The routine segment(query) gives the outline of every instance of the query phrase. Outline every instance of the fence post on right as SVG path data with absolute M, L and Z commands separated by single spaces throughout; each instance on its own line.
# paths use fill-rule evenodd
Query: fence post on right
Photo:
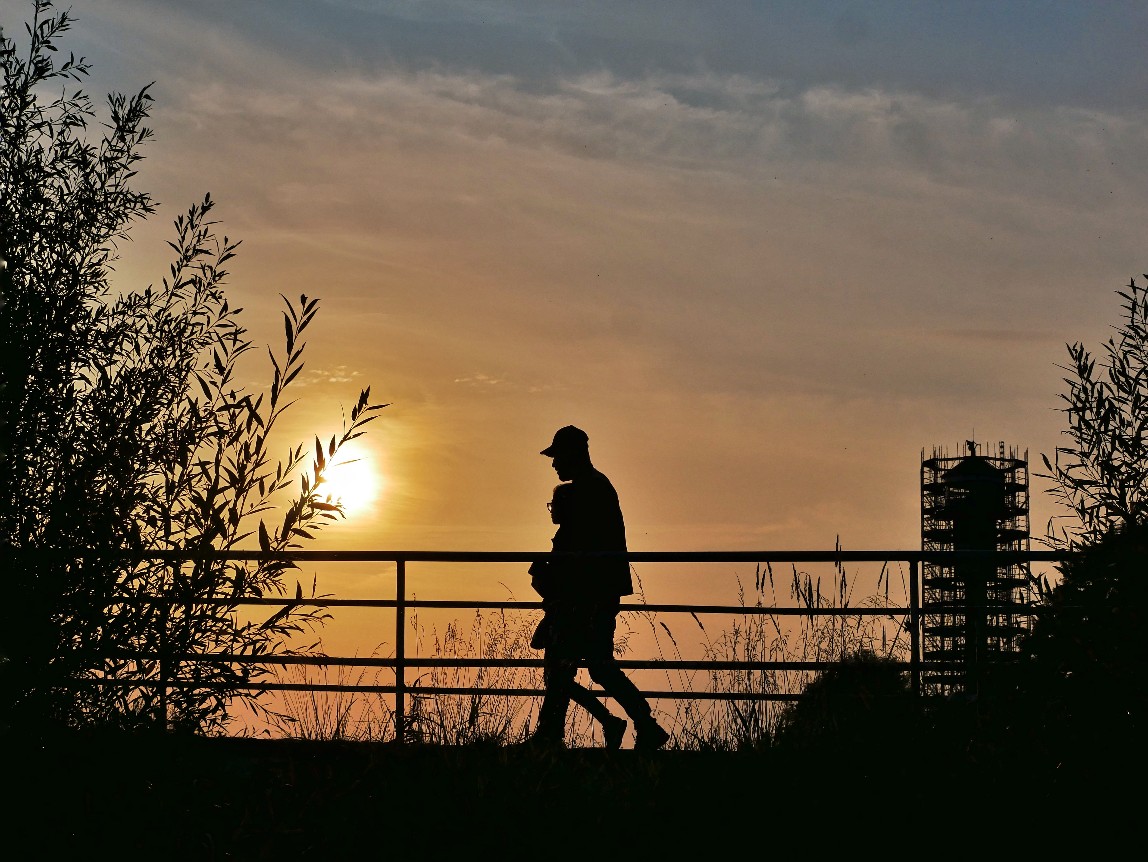
M 405 742 L 405 727 L 406 723 L 405 706 L 405 588 L 406 573 L 405 559 L 399 557 L 396 561 L 396 604 L 395 609 L 396 623 L 395 676 L 395 742 L 400 745 Z
M 910 560 L 910 675 L 912 692 L 915 696 L 921 694 L 921 677 L 920 628 L 920 599 L 918 582 L 919 572 L 919 561 L 915 558 Z

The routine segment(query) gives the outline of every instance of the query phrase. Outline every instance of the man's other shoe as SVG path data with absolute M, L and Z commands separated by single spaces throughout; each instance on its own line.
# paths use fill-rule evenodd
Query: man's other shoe
M 655 722 L 651 721 L 651 723 L 638 729 L 635 741 L 635 750 L 653 751 L 661 748 L 670 740 L 670 734 Z

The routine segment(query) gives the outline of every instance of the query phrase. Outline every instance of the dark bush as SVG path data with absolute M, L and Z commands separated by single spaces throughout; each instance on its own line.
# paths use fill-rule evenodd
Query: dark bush
M 1040 699 L 1045 716 L 1062 724 L 1059 729 L 1073 735 L 1125 737 L 1144 728 L 1148 706 L 1148 676 L 1144 672 L 1148 649 L 1144 629 L 1148 582 L 1148 525 L 1137 524 L 1114 528 L 1096 542 L 1080 549 L 1079 555 L 1059 566 L 1063 579 L 1051 591 L 1022 649 L 1033 685 L 1032 694 Z
M 909 687 L 903 667 L 895 660 L 864 651 L 847 657 L 839 664 L 823 671 L 807 686 L 800 699 L 784 712 L 779 723 L 777 742 L 780 747 L 788 750 L 831 755 L 888 754 L 911 742 L 918 730 L 917 701 Z

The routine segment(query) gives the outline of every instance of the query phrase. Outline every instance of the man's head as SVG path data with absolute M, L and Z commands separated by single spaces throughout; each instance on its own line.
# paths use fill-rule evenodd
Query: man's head
M 568 481 L 582 468 L 590 465 L 588 446 L 588 435 L 577 427 L 569 425 L 561 428 L 555 433 L 552 443 L 539 454 L 552 458 L 552 466 L 561 480 Z

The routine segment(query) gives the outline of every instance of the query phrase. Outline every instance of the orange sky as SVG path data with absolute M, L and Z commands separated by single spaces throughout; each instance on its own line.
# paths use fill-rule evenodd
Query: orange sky
M 118 276 L 134 285 L 162 277 L 170 219 L 210 190 L 227 233 L 244 241 L 230 283 L 260 341 L 277 338 L 278 293 L 322 298 L 290 433 L 329 435 L 364 384 L 388 406 L 365 440 L 386 484 L 377 509 L 330 530 L 315 548 L 530 550 L 547 548 L 552 529 L 543 507 L 556 478 L 540 452 L 557 427 L 573 422 L 588 431 L 595 462 L 617 485 L 634 550 L 801 549 L 919 548 L 919 473 L 921 449 L 1001 442 L 1029 451 L 1034 466 L 1059 443 L 1058 396 L 1065 341 L 1100 342 L 1119 312 L 1115 291 L 1142 270 L 1148 128 L 1143 72 L 1117 59 L 1143 49 L 1144 7 L 1115 4 L 963 4 L 846 3 L 768 4 L 713 11 L 707 4 L 533 5 L 430 3 L 188 3 L 91 0 L 75 4 L 74 49 L 94 62 L 93 92 L 134 89 L 153 80 L 155 138 L 138 179 L 163 205 L 126 251 Z M 1034 479 L 1032 531 L 1040 535 L 1053 508 Z M 330 582 L 328 590 L 371 589 L 372 577 Z M 650 601 L 672 600 L 678 589 L 647 584 Z M 525 573 L 508 572 L 514 590 L 525 599 Z M 266 384 L 266 369 L 251 369 L 251 386 Z

